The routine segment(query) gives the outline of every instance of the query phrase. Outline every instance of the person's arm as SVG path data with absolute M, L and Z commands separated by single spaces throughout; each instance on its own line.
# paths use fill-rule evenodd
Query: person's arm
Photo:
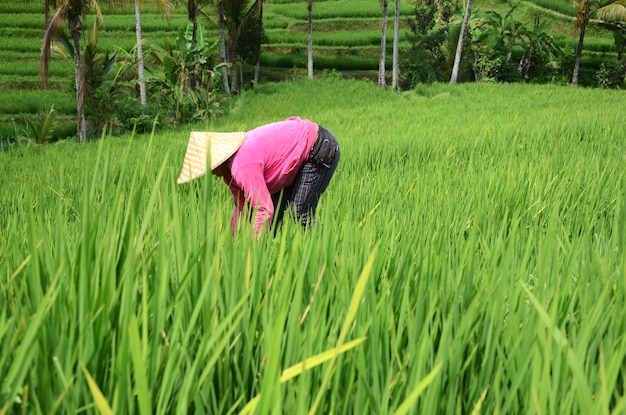
M 262 180 L 255 180 L 253 184 L 246 186 L 249 189 L 244 190 L 246 200 L 256 214 L 254 222 L 254 226 L 257 237 L 258 235 L 270 228 L 274 213 L 274 208 L 270 193 L 263 178 Z
M 232 178 L 227 181 L 225 177 L 225 181 L 229 187 L 233 196 L 233 200 L 234 204 L 233 214 L 231 220 L 231 228 L 234 236 L 236 231 L 238 222 L 242 214 L 245 207 L 245 199 L 243 190 L 233 183 Z
M 261 165 L 256 163 L 253 165 L 249 165 L 244 169 L 239 170 L 234 178 L 237 185 L 242 189 L 245 200 L 248 204 L 256 213 L 254 225 L 257 236 L 268 228 L 271 224 L 274 213 L 274 208 L 270 193 L 267 187 Z

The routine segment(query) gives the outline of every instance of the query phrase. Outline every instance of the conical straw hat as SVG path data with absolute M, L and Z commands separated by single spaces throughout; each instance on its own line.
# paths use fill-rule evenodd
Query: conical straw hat
M 189 141 L 182 169 L 179 177 L 177 183 L 180 184 L 186 183 L 205 175 L 207 170 L 207 153 L 210 153 L 210 169 L 213 170 L 223 163 L 236 152 L 244 141 L 246 136 L 245 132 L 228 133 L 220 132 L 191 132 Z

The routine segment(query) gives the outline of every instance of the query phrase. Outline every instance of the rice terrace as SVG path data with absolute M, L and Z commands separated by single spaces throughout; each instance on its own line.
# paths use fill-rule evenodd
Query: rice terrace
M 514 3 L 485 0 L 473 4 L 457 84 L 449 83 L 465 3 L 451 3 L 448 24 L 433 13 L 435 4 L 401 1 L 400 86 L 391 87 L 394 2 L 390 1 L 386 88 L 377 85 L 381 36 L 381 7 L 376 0 L 313 1 L 315 74 L 307 76 L 307 1 L 269 0 L 264 4 L 261 52 L 241 40 L 238 59 L 221 66 L 217 20 L 203 20 L 193 43 L 184 3 L 175 3 L 166 17 L 151 0 L 142 3 L 148 104 L 139 104 L 134 2 L 99 3 L 105 25 L 99 26 L 93 8 L 81 21 L 81 44 L 87 92 L 85 99 L 86 141 L 80 138 L 71 37 L 56 32 L 44 89 L 39 71 L 45 16 L 42 1 L 0 2 L 0 408 L 0 414 L 140 414 L 626 414 L 626 138 L 624 129 L 623 26 L 615 15 L 608 25 L 593 14 L 586 31 L 577 88 L 571 85 L 579 36 L 573 33 L 579 4 L 550 0 Z M 319 205 L 316 224 L 306 231 L 289 219 L 279 231 L 254 238 L 251 223 L 232 233 L 233 196 L 219 178 L 209 174 L 182 186 L 176 184 L 191 131 L 244 131 L 293 116 L 311 120 L 333 131 L 341 146 L 341 161 Z M 509 44 L 510 27 L 527 31 Z M 226 2 L 206 2 L 207 15 Z M 426 32 L 412 31 L 416 20 L 430 27 Z M 590 12 L 608 5 L 592 3 Z

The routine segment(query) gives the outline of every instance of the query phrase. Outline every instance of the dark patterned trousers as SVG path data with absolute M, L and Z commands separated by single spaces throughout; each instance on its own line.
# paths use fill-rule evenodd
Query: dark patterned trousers
M 327 165 L 318 164 L 310 157 L 308 161 L 301 167 L 292 185 L 272 195 L 272 198 L 275 210 L 274 219 L 274 226 L 276 230 L 282 222 L 285 213 L 288 209 L 291 215 L 299 221 L 304 228 L 313 224 L 315 218 L 315 214 L 320 197 L 327 187 L 332 177 L 340 159 L 340 154 L 339 145 L 335 136 L 330 131 L 319 125 L 317 141 L 327 139 L 336 146 L 335 154 L 331 162 Z

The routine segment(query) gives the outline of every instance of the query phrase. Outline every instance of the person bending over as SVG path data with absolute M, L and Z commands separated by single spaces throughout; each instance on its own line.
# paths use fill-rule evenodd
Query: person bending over
M 211 172 L 221 177 L 231 190 L 234 202 L 234 211 L 231 222 L 233 232 L 235 232 L 245 210 L 250 208 L 254 218 L 254 226 L 257 236 L 273 226 L 278 227 L 282 221 L 285 213 L 289 210 L 305 229 L 312 224 L 320 197 L 327 187 L 339 162 L 340 150 L 336 137 L 325 128 L 311 121 L 297 117 L 291 117 L 285 120 L 263 125 L 244 133 L 214 133 L 192 132 L 178 183 L 185 183 L 203 175 L 206 171 L 206 153 L 208 148 Z

